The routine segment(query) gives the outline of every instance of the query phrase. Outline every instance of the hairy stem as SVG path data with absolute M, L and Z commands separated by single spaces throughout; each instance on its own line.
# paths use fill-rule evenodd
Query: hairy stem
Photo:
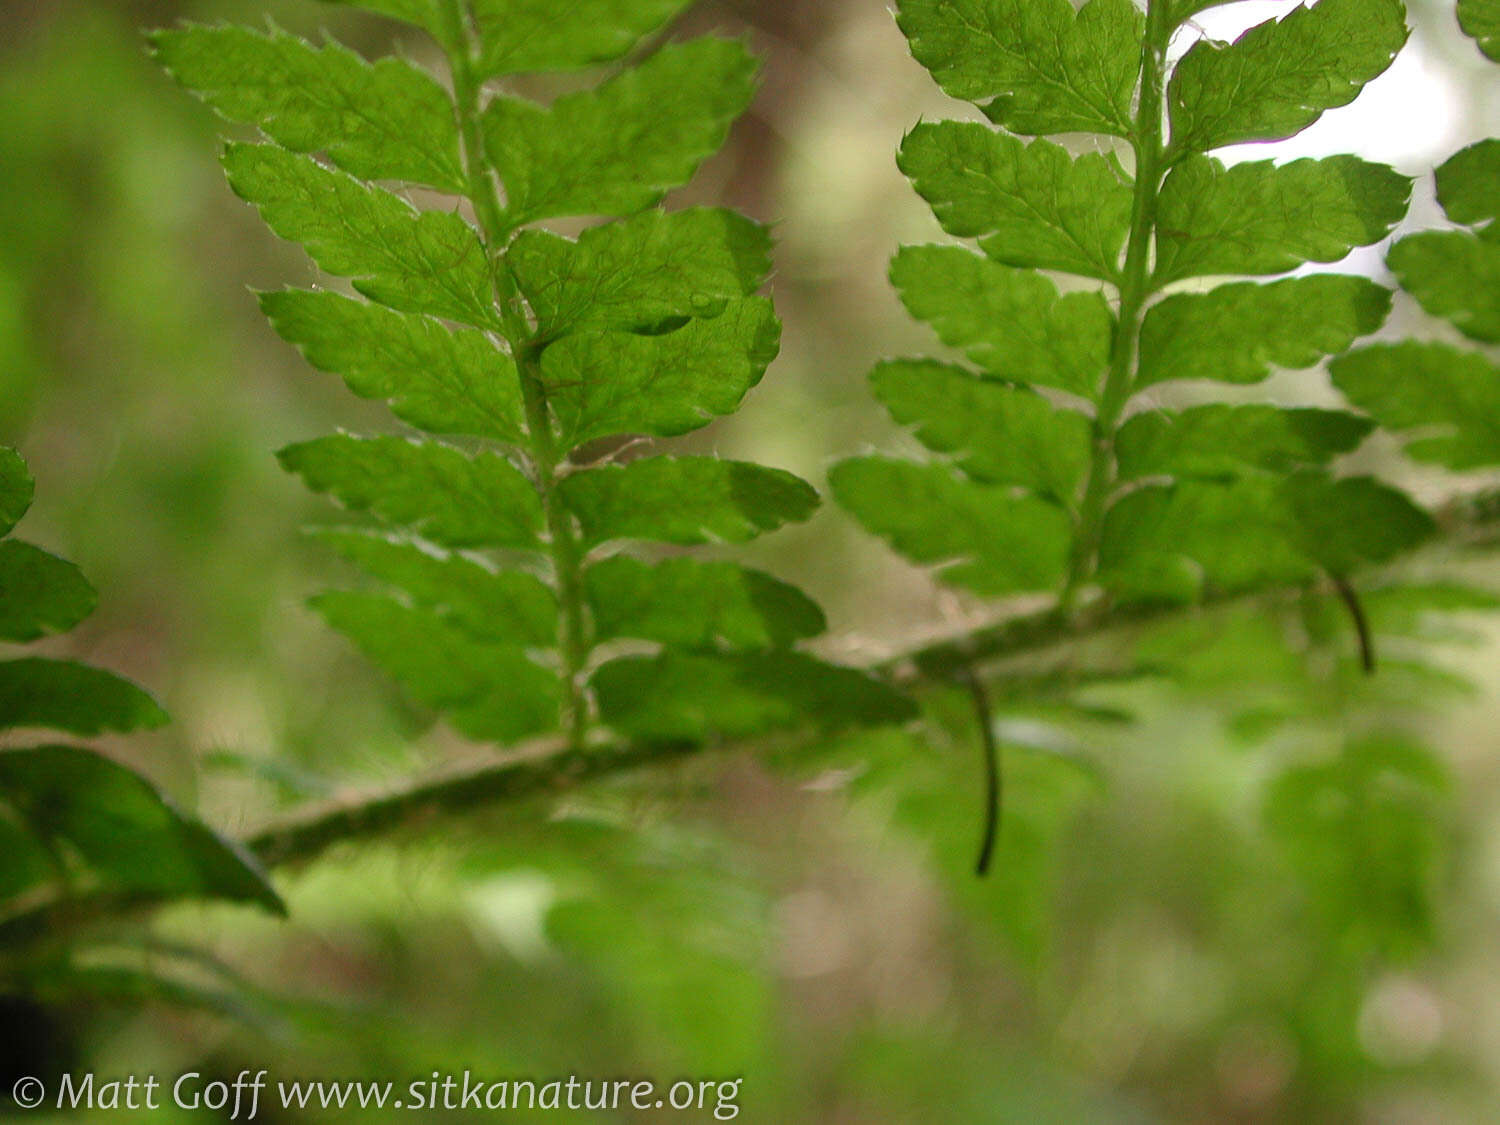
M 481 121 L 480 87 L 469 50 L 455 50 L 449 54 L 459 118 L 470 201 L 474 208 L 489 261 L 495 296 L 501 311 L 505 339 L 517 369 L 524 405 L 534 482 L 544 512 L 559 608 L 558 643 L 564 687 L 563 724 L 570 750 L 583 749 L 591 717 L 583 677 L 590 648 L 582 592 L 583 551 L 573 522 L 556 485 L 563 458 L 558 451 L 537 349 L 506 259 L 512 229 L 506 220 L 485 146 Z M 449 18 L 456 29 L 463 29 L 458 0 L 449 0 Z
M 1079 591 L 1096 570 L 1105 506 L 1116 479 L 1115 440 L 1123 412 L 1135 386 L 1139 330 L 1145 306 L 1153 292 L 1151 270 L 1158 194 L 1163 173 L 1164 56 L 1169 29 L 1166 17 L 1166 0 L 1149 0 L 1141 57 L 1139 93 L 1132 144 L 1135 160 L 1131 221 L 1119 290 L 1119 309 L 1106 378 L 1094 422 L 1091 459 L 1066 579 L 1059 605 L 1065 615 L 1072 611 Z

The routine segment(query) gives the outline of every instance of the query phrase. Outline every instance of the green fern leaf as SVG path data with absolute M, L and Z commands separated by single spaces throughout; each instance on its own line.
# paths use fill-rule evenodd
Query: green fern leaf
M 71 746 L 0 749 L 0 907 L 46 908 L 86 890 L 166 899 L 208 897 L 259 903 L 280 914 L 286 910 L 253 861 L 199 822 L 179 812 L 144 777 L 91 751 Z M 0 732 L 37 728 L 89 736 L 159 727 L 168 721 L 165 712 L 147 692 L 105 670 L 66 660 L 25 657 L 0 662 Z M 93 612 L 96 592 L 72 564 L 17 539 L 0 538 L 0 641 L 25 642 L 73 627 Z M 16 451 L 0 446 L 0 537 L 8 534 L 30 506 L 35 483 Z
M 0 542 L 0 641 L 29 642 L 49 633 L 67 631 L 92 614 L 96 604 L 96 592 L 75 565 L 19 540 L 7 539 Z
M 528 479 L 501 456 L 488 451 L 472 457 L 450 446 L 391 437 L 362 438 L 341 434 L 285 447 L 278 455 L 283 467 L 302 476 L 310 489 L 330 494 L 352 510 L 368 511 L 390 524 L 408 525 L 436 544 L 449 547 L 529 547 L 537 545 L 543 525 L 542 508 Z
M 1060 297 L 1054 284 L 1036 272 L 1009 268 L 958 247 L 923 246 L 902 248 L 891 265 L 891 280 L 912 315 L 931 324 L 945 344 L 960 349 L 987 371 L 999 377 L 1065 390 L 1082 398 L 1095 398 L 1107 359 L 1113 322 L 1108 307 L 1098 293 L 1075 293 Z
M 1406 40 L 1405 12 L 1400 0 L 1321 0 L 1312 6 L 1295 8 L 1286 17 L 1251 28 L 1230 45 L 1200 39 L 1184 56 L 1174 70 L 1169 88 L 1173 148 L 1178 152 L 1204 152 L 1240 142 L 1287 138 L 1314 123 L 1325 110 L 1350 103 L 1366 83 L 1386 70 Z
M 685 558 L 671 559 L 654 566 L 629 557 L 617 556 L 595 563 L 585 572 L 584 582 L 598 641 L 631 637 L 689 649 L 786 647 L 824 632 L 827 624 L 819 607 L 798 589 L 765 573 L 725 562 L 701 562 Z
M 767 299 L 754 297 L 734 301 L 717 317 L 692 320 L 674 331 L 658 335 L 639 335 L 621 332 L 584 332 L 563 338 L 543 352 L 540 373 L 558 423 L 560 445 L 568 450 L 605 435 L 628 433 L 674 436 L 702 427 L 716 416 L 733 413 L 779 351 L 780 326 Z
M 1090 419 L 1076 411 L 1056 408 L 1042 396 L 1026 388 L 976 376 L 963 368 L 931 361 L 912 360 L 882 362 L 871 374 L 872 390 L 898 423 L 915 426 L 914 434 L 929 450 L 952 455 L 966 476 L 980 483 L 1020 485 L 1065 505 L 1072 505 L 1089 466 Z
M 686 7 L 690 0 L 571 0 L 563 6 L 552 0 L 466 0 L 480 38 L 480 73 L 484 76 L 555 70 L 568 70 L 615 60 L 627 54 L 642 37 L 656 30 Z
M 1335 384 L 1353 402 L 1393 431 L 1417 431 L 1406 436 L 1405 452 L 1418 460 L 1437 463 L 1459 471 L 1500 464 L 1500 367 L 1483 356 L 1438 343 L 1405 343 L 1373 346 L 1339 358 L 1330 366 Z
M 418 212 L 397 196 L 321 166 L 312 160 L 269 145 L 230 144 L 222 159 L 232 188 L 246 200 L 257 205 L 268 224 L 282 237 L 303 243 L 314 260 L 329 273 L 354 278 L 358 291 L 396 309 L 445 317 L 483 328 L 498 327 L 485 253 L 472 228 L 455 213 Z
M 915 716 L 914 706 L 875 681 L 852 670 L 830 666 L 798 652 L 780 651 L 705 655 L 671 652 L 655 657 L 626 657 L 604 664 L 591 678 L 603 718 L 616 728 L 645 741 L 694 741 L 715 734 L 732 737 L 780 727 L 814 725 L 824 730 L 902 722 Z
M 1500 62 L 1500 4 L 1493 0 L 1458 0 L 1457 9 L 1458 20 L 1464 32 L 1476 40 L 1481 51 L 1492 60 Z
M 311 603 L 332 628 L 350 638 L 366 656 L 404 686 L 420 703 L 445 712 L 456 729 L 474 739 L 507 742 L 555 728 L 560 694 L 555 673 L 530 658 L 522 648 L 476 639 L 435 614 L 412 608 L 380 594 L 339 591 L 317 595 Z
M 0 819 L 7 829 L 0 837 L 6 849 L 0 895 L 22 892 L 55 876 L 59 845 L 65 845 L 94 886 L 167 898 L 212 897 L 258 904 L 277 914 L 286 914 L 285 905 L 247 854 L 175 808 L 155 787 L 137 774 L 92 751 L 70 746 L 44 746 L 0 752 L 0 802 L 10 815 Z
M 514 363 L 478 331 L 461 327 L 453 332 L 429 317 L 398 312 L 329 292 L 286 290 L 260 295 L 261 308 L 278 334 L 301 350 L 308 362 L 321 370 L 341 374 L 352 391 L 361 397 L 386 400 L 395 416 L 420 429 L 439 434 L 463 434 L 514 442 L 523 439 L 524 407 Z
M 1342 411 L 1302 408 L 1289 409 L 1263 404 L 1230 405 L 1214 403 L 1175 412 L 1154 411 L 1137 415 L 1123 424 L 1117 438 L 1120 478 L 1127 480 L 1166 475 L 1178 478 L 1230 478 L 1251 470 L 1283 474 L 1302 467 L 1321 465 L 1356 448 L 1375 426 L 1370 421 Z
M 460 195 L 465 189 L 457 126 L 448 96 L 431 76 L 406 61 L 388 57 L 371 66 L 355 53 L 333 42 L 316 50 L 294 36 L 275 31 L 265 35 L 245 28 L 192 26 L 155 33 L 150 39 L 158 62 L 229 121 L 256 125 L 279 144 L 298 153 L 325 152 L 336 165 L 360 178 L 408 181 Z
M 851 458 L 836 465 L 829 477 L 835 495 L 868 529 L 888 540 L 902 554 L 921 564 L 941 564 L 941 581 L 989 595 L 1049 587 L 1064 573 L 1071 524 L 1061 507 L 1031 496 L 1016 496 L 1011 488 L 976 484 L 961 479 L 945 466 L 916 464 L 882 457 Z
M 1201 379 L 1235 383 L 1256 383 L 1270 375 L 1272 367 L 1305 368 L 1349 348 L 1357 338 L 1377 330 L 1384 321 L 1391 306 L 1391 292 L 1360 276 L 1317 275 L 1262 284 L 1247 282 L 1223 285 L 1202 294 L 1178 293 L 1166 298 L 1146 311 L 1140 331 L 1137 386 L 1144 387 L 1174 379 Z
M 536 315 L 538 338 L 547 341 L 588 328 L 642 330 L 689 317 L 717 317 L 731 301 L 751 295 L 770 273 L 768 234 L 760 225 L 731 212 L 706 208 L 674 212 L 647 211 L 631 219 L 586 230 L 575 242 L 543 231 L 522 231 L 507 255 L 516 281 Z
M 1226 167 L 1213 157 L 1191 156 L 1174 168 L 1161 187 L 1158 253 L 1154 280 L 1159 284 L 1202 275 L 1282 273 L 1309 261 L 1330 262 L 1344 257 L 1352 248 L 1380 241 L 1405 214 L 1412 181 L 1389 168 L 1347 156 L 1297 160 L 1279 167 L 1268 160 Z
M 488 152 L 507 189 L 505 221 L 517 226 L 540 219 L 572 215 L 629 215 L 658 203 L 667 191 L 689 181 L 703 160 L 723 145 L 730 123 L 744 111 L 754 93 L 755 61 L 739 42 L 706 38 L 664 48 L 642 64 L 595 89 L 564 96 L 547 108 L 519 99 L 501 96 L 490 103 L 484 118 Z
M 471 557 L 446 551 L 421 541 L 406 540 L 379 533 L 349 529 L 327 528 L 314 531 L 315 536 L 368 576 L 401 591 L 415 607 L 433 613 L 450 626 L 477 640 L 543 649 L 557 643 L 557 600 L 551 589 L 535 575 L 519 571 L 495 570 Z
M 978 104 L 991 120 L 1021 135 L 1082 131 L 1130 137 L 1132 130 L 1131 102 L 1136 80 L 1143 20 L 1140 11 L 1127 0 L 1091 0 L 1076 11 L 1067 0 L 903 0 L 898 6 L 898 23 L 910 42 L 912 52 L 948 95 Z
M 1005 265 L 1057 270 L 1108 280 L 1117 277 L 1121 250 L 1129 225 L 1131 190 L 1115 168 L 1098 153 L 1074 158 L 1062 147 L 1041 139 L 1026 143 L 976 123 L 946 122 L 917 125 L 903 141 L 897 162 L 949 234 L 976 239 L 987 255 Z
M 673 653 L 713 648 L 725 657 L 787 647 L 824 629 L 819 609 L 792 586 L 731 564 L 596 558 L 601 546 L 619 539 L 683 545 L 743 541 L 813 514 L 818 496 L 804 481 L 780 470 L 708 457 L 621 457 L 636 435 L 670 439 L 736 410 L 777 354 L 781 330 L 769 299 L 755 295 L 770 273 L 770 236 L 760 224 L 723 209 L 656 210 L 722 142 L 755 91 L 755 63 L 740 43 L 709 38 L 644 50 L 642 60 L 542 105 L 490 86 L 495 75 L 575 69 L 624 57 L 686 5 L 677 0 L 362 0 L 361 7 L 424 27 L 444 48 L 451 88 L 397 59 L 367 63 L 336 45 L 316 50 L 286 35 L 191 29 L 157 36 L 158 52 L 177 78 L 231 119 L 256 124 L 272 144 L 230 144 L 223 159 L 231 185 L 282 236 L 302 243 L 324 271 L 349 278 L 365 301 L 314 290 L 263 294 L 262 307 L 280 334 L 361 397 L 385 400 L 397 418 L 429 433 L 473 438 L 477 450 L 393 436 L 338 435 L 288 446 L 279 458 L 311 487 L 382 527 L 323 530 L 318 534 L 377 587 L 326 594 L 314 602 L 320 613 L 420 701 L 471 737 L 505 742 L 561 729 L 572 752 L 588 750 L 600 724 L 630 738 L 649 729 L 592 687 L 616 638 L 659 650 L 649 667 L 675 668 Z M 855 687 L 878 719 L 909 714 L 907 703 L 875 679 L 800 656 L 791 659 L 808 677 Z M 758 704 L 693 724 L 691 738 L 743 732 L 787 715 L 783 688 L 764 685 Z M 410 179 L 463 194 L 476 223 L 452 211 L 421 211 L 369 180 Z M 611 218 L 569 236 L 528 225 L 571 215 Z
M 579 471 L 561 482 L 561 495 L 580 525 L 585 543 L 592 545 L 615 539 L 647 539 L 679 544 L 746 541 L 790 522 L 800 522 L 810 517 L 818 502 L 816 491 L 792 474 L 749 463 L 705 457 L 661 457 Z

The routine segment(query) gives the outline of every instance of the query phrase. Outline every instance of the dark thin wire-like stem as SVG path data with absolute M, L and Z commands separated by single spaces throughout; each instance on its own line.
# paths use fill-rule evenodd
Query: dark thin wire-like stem
M 981 877 L 987 874 L 991 864 L 1000 829 L 1003 810 L 1003 772 L 999 746 L 994 735 L 992 711 L 989 698 L 979 675 L 970 667 L 965 669 L 963 678 L 974 706 L 984 765 L 984 814 L 980 847 L 976 864 L 976 874 Z
M 1376 670 L 1376 657 L 1373 636 L 1368 619 L 1358 594 L 1344 576 L 1335 574 L 1330 576 L 1341 601 L 1347 610 L 1353 623 L 1360 651 L 1361 665 L 1366 674 L 1373 674 Z

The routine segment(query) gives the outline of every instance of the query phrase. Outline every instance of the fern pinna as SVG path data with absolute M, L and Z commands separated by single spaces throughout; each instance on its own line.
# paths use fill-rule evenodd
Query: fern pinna
M 1164 384 L 1187 380 L 1251 385 L 1278 368 L 1308 368 L 1380 327 L 1391 303 L 1388 291 L 1362 276 L 1322 273 L 1209 286 L 1208 278 L 1281 275 L 1379 241 L 1405 213 L 1411 182 L 1390 168 L 1349 156 L 1226 164 L 1208 153 L 1230 145 L 1287 138 L 1348 101 L 1387 67 L 1407 36 L 1399 0 L 1325 0 L 1256 27 L 1228 45 L 1200 38 L 1171 66 L 1167 47 L 1206 4 L 1192 0 L 1091 0 L 1076 11 L 1067 0 L 902 0 L 897 18 L 914 54 L 950 96 L 975 103 L 998 128 L 967 122 L 920 123 L 903 141 L 898 162 L 949 234 L 978 241 L 979 253 L 959 245 L 909 246 L 896 254 L 890 276 L 908 310 L 973 365 L 917 358 L 880 364 L 872 375 L 875 394 L 939 458 L 922 462 L 872 455 L 843 461 L 832 474 L 835 495 L 861 522 L 915 562 L 941 564 L 940 580 L 985 595 L 1054 590 L 1065 614 L 1089 604 L 1174 603 L 1323 579 L 1347 591 L 1347 575 L 1362 564 L 1385 561 L 1428 535 L 1433 522 L 1400 492 L 1367 476 L 1336 476 L 1330 463 L 1359 446 L 1373 424 L 1348 411 L 1238 402 L 1161 408 Z M 1090 134 L 1080 156 L 1042 134 Z
M 1405 450 L 1412 458 L 1462 472 L 1500 465 L 1500 367 L 1476 347 L 1464 348 L 1441 342 L 1406 341 L 1365 347 L 1337 359 L 1331 368 L 1335 383 L 1347 397 L 1405 439 Z M 1435 174 L 1437 200 L 1456 230 L 1420 232 L 1395 242 L 1386 261 L 1400 284 L 1430 315 L 1443 319 L 1479 346 L 1500 344 L 1500 146 L 1500 139 L 1487 138 L 1465 148 L 1440 165 Z M 1489 58 L 1500 63 L 1500 5 L 1491 0 L 1459 0 L 1457 21 Z
M 811 514 L 819 500 L 810 485 L 784 471 L 706 456 L 626 457 L 622 435 L 679 436 L 735 409 L 778 352 L 779 324 L 760 288 L 769 273 L 769 234 L 758 224 L 724 209 L 659 210 L 658 203 L 720 145 L 755 91 L 756 63 L 740 43 L 713 37 L 662 45 L 660 33 L 686 0 L 592 0 L 564 5 L 526 0 L 361 0 L 362 7 L 415 24 L 437 41 L 448 63 L 451 91 L 409 60 L 391 56 L 371 64 L 334 42 L 317 48 L 283 32 L 190 26 L 154 36 L 161 63 L 227 119 L 258 126 L 271 143 L 229 144 L 223 160 L 232 186 L 283 237 L 301 242 L 325 271 L 351 279 L 359 296 L 299 289 L 262 295 L 273 326 L 318 368 L 340 374 L 358 396 L 383 399 L 408 426 L 453 440 L 338 434 L 283 449 L 283 465 L 374 524 L 320 532 L 331 548 L 395 592 L 336 591 L 314 601 L 325 619 L 467 736 L 504 743 L 562 728 L 570 749 L 586 747 L 598 722 L 631 740 L 685 742 L 794 722 L 902 718 L 908 704 L 872 680 L 791 649 L 825 627 L 819 608 L 786 582 L 730 562 L 643 558 L 621 544 L 740 543 Z M 597 84 L 540 104 L 504 88 L 518 74 L 575 70 L 630 58 Z M 466 201 L 473 225 L 445 202 L 421 212 L 379 181 L 423 188 Z M 547 219 L 608 216 L 572 239 L 534 226 Z
M 56 938 L 51 921 L 80 912 L 84 903 L 156 902 L 209 897 L 254 903 L 282 913 L 283 905 L 249 854 L 178 808 L 144 777 L 96 751 L 74 744 L 12 745 L 0 751 L 0 957 L 0 991 L 17 986 L 30 993 L 64 988 L 108 992 L 137 983 L 124 969 L 79 968 L 67 958 L 38 957 L 32 943 Z M 74 661 L 21 655 L 0 661 L 0 732 L 55 731 L 82 738 L 156 728 L 168 721 L 164 710 L 140 688 L 104 670 Z M 96 592 L 73 564 L 10 534 L 31 505 L 35 485 L 24 461 L 14 450 L 0 446 L 0 642 L 17 646 L 72 629 L 94 611 Z

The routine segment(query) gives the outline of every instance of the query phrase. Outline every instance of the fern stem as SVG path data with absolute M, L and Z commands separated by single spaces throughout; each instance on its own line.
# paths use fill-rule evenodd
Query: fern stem
M 1119 308 L 1106 378 L 1094 422 L 1093 443 L 1085 493 L 1080 508 L 1065 585 L 1058 604 L 1064 614 L 1072 613 L 1079 590 L 1096 571 L 1105 507 L 1116 478 L 1115 440 L 1124 410 L 1134 389 L 1139 333 L 1145 307 L 1153 293 L 1152 262 L 1158 195 L 1163 174 L 1164 58 L 1170 31 L 1166 0 L 1149 0 L 1141 56 L 1139 93 L 1132 141 L 1135 163 L 1131 221 L 1119 290 Z
M 582 592 L 583 551 L 572 519 L 557 488 L 558 472 L 563 460 L 558 451 L 538 354 L 506 257 L 513 228 L 506 220 L 486 150 L 481 123 L 480 87 L 469 49 L 449 52 L 470 198 L 489 260 L 493 288 L 504 328 L 502 333 L 516 366 L 524 404 L 533 481 L 544 512 L 558 604 L 558 645 L 564 689 L 563 724 L 569 750 L 583 749 L 589 725 L 589 706 L 583 679 L 590 648 Z M 455 29 L 462 31 L 463 23 L 457 0 L 449 0 L 447 11 Z

